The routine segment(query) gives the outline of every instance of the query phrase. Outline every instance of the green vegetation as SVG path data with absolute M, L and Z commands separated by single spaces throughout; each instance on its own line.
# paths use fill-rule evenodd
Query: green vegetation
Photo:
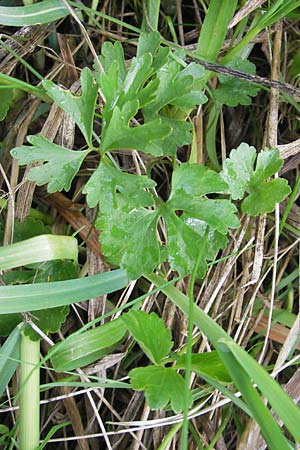
M 114 2 L 46 0 L 17 2 L 0 1 L 0 22 L 6 31 L 2 43 L 0 87 L 4 99 L 0 107 L 2 192 L 0 229 L 3 245 L 0 249 L 0 334 L 3 338 L 0 354 L 0 442 L 4 449 L 37 450 L 52 444 L 59 448 L 79 448 L 162 449 L 262 448 L 262 442 L 271 450 L 298 449 L 300 412 L 296 404 L 298 388 L 288 385 L 298 369 L 299 267 L 295 237 L 299 237 L 297 146 L 293 141 L 299 130 L 297 118 L 299 96 L 266 90 L 261 75 L 286 83 L 296 83 L 281 60 L 282 27 L 286 25 L 286 53 L 298 54 L 293 39 L 294 21 L 298 19 L 300 2 L 275 0 L 249 10 L 244 1 L 208 0 L 193 2 L 185 16 L 184 4 L 155 0 Z M 270 67 L 262 56 L 267 32 Z M 292 136 L 283 131 L 278 116 L 285 126 L 288 122 Z M 193 49 L 184 40 L 193 31 Z M 64 413 L 63 423 L 57 423 L 56 412 Z M 291 71 L 295 78 L 297 62 L 295 55 Z M 212 63 L 207 71 L 201 62 Z M 151 437 L 147 428 L 156 429 Z M 285 157 L 295 155 L 285 164 Z

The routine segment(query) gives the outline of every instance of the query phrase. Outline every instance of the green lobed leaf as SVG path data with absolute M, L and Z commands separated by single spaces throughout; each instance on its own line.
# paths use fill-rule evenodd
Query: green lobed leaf
M 149 366 L 134 369 L 129 372 L 133 389 L 146 391 L 145 392 L 146 399 L 152 409 L 156 409 L 165 408 L 170 403 L 172 409 L 176 414 L 183 410 L 185 403 L 185 385 L 184 380 L 181 375 L 178 374 L 174 368 L 168 368 L 157 366 Z M 191 392 L 188 393 L 188 406 L 191 406 L 192 402 Z
M 68 371 L 83 367 L 96 361 L 102 358 L 113 351 L 125 335 L 127 329 L 120 318 L 107 323 L 79 334 L 77 333 L 71 335 L 65 340 L 52 347 L 49 353 L 54 369 L 60 371 Z
M 102 249 L 107 261 L 126 270 L 131 279 L 137 279 L 143 272 L 148 273 L 152 272 L 157 265 L 161 262 L 161 248 L 157 238 L 157 224 L 159 217 L 158 211 L 154 211 L 143 208 L 139 208 L 126 213 L 117 209 L 110 212 L 100 214 L 100 218 L 95 225 L 101 230 L 100 238 Z
M 254 97 L 259 93 L 260 87 L 246 80 L 221 74 L 218 75 L 220 83 L 219 87 L 214 92 L 214 96 L 217 101 L 228 106 L 235 107 L 239 105 L 250 105 L 252 101 L 251 97 Z M 247 60 L 246 60 L 239 57 L 232 60 L 225 66 L 242 72 L 254 75 L 256 72 L 256 68 L 254 64 Z
M 100 61 L 105 73 L 108 72 L 111 66 L 116 64 L 119 71 L 118 76 L 119 74 L 120 83 L 124 81 L 127 72 L 126 70 L 123 47 L 121 43 L 117 41 L 113 43 L 105 41 L 101 48 L 101 54 L 99 57 Z M 97 70 L 97 66 L 95 63 L 95 67 Z
M 221 233 L 213 229 L 209 229 L 207 240 L 204 252 L 206 259 L 213 261 L 218 251 L 225 248 L 227 244 L 228 240 L 227 235 Z M 181 216 L 181 219 L 191 228 L 198 234 L 203 238 L 204 238 L 207 226 L 207 224 L 202 220 L 190 217 L 186 213 Z
M 151 273 L 157 265 L 167 258 L 173 270 L 177 271 L 183 276 L 191 273 L 198 257 L 198 251 L 207 226 L 209 226 L 209 231 L 203 259 L 200 264 L 198 276 L 202 277 L 207 270 L 206 260 L 214 258 L 218 250 L 226 245 L 227 240 L 226 235 L 229 228 L 235 228 L 239 226 L 235 206 L 228 199 L 206 199 L 203 194 L 223 192 L 228 186 L 217 173 L 196 164 L 183 164 L 174 170 L 172 180 L 172 191 L 169 199 L 166 203 L 159 202 L 145 189 L 150 187 L 153 182 L 146 177 L 138 177 L 123 173 L 104 159 L 102 165 L 94 175 L 93 183 L 86 186 L 84 190 L 91 197 L 87 200 L 91 206 L 99 202 L 100 208 L 99 216 L 96 225 L 101 231 L 100 238 L 104 255 L 111 264 L 119 266 L 128 272 L 131 278 L 137 278 L 143 273 Z M 157 232 L 159 217 L 163 217 L 167 232 L 167 243 L 161 245 L 158 239 Z M 146 209 L 157 203 L 156 209 Z M 130 188 L 131 179 L 134 188 Z M 195 221 L 198 221 L 197 226 L 195 231 Z
M 168 355 L 173 345 L 171 332 L 165 325 L 163 320 L 154 313 L 148 314 L 142 311 L 135 311 L 131 310 L 131 311 L 121 316 L 121 318 L 127 328 L 144 352 L 154 364 L 159 365 L 161 364 L 163 359 Z
M 63 190 L 69 191 L 73 179 L 77 173 L 84 159 L 90 150 L 84 151 L 75 151 L 62 147 L 51 142 L 42 136 L 27 136 L 27 140 L 33 146 L 22 145 L 11 150 L 11 155 L 15 158 L 19 160 L 19 165 L 24 165 L 39 162 L 46 162 L 43 165 L 31 168 L 27 176 L 28 180 L 33 181 L 40 185 L 48 184 L 47 191 L 51 193 Z
M 152 154 L 158 156 L 162 155 L 162 151 L 156 143 L 157 140 L 165 138 L 170 134 L 172 130 L 169 125 L 164 123 L 161 119 L 157 118 L 139 126 L 130 126 L 130 120 L 137 114 L 139 105 L 138 100 L 132 100 L 125 103 L 121 110 L 117 105 L 113 110 L 110 121 L 103 131 L 101 145 L 101 151 L 104 152 L 119 149 L 133 149 Z
M 254 185 L 257 183 L 262 182 L 269 177 L 270 177 L 280 170 L 284 163 L 280 156 L 279 150 L 275 148 L 275 149 L 261 151 L 258 155 L 256 164 L 255 171 L 251 180 L 250 179 L 250 184 Z
M 200 243 L 200 237 L 195 231 L 178 217 L 173 213 L 171 212 L 165 216 L 165 220 L 167 228 L 168 248 L 168 259 L 171 269 L 179 272 L 180 275 L 192 273 L 199 253 Z M 200 279 L 205 275 L 207 268 L 206 262 L 204 258 L 200 263 L 197 275 Z
M 182 207 L 187 215 L 204 221 L 213 229 L 218 231 L 223 234 L 227 233 L 229 228 L 237 228 L 241 225 L 236 214 L 237 212 L 236 206 L 226 199 L 211 199 L 207 198 L 193 199 L 182 196 L 182 198 L 178 200 L 178 207 Z M 175 198 L 172 201 L 172 207 L 174 202 Z
M 230 193 L 233 199 L 242 199 L 247 192 L 248 196 L 242 201 L 242 211 L 254 216 L 268 212 L 272 212 L 275 208 L 276 203 L 283 201 L 291 191 L 286 180 L 279 178 L 269 180 L 267 179 L 279 171 L 283 164 L 282 160 L 277 149 L 262 150 L 257 157 L 256 166 L 254 170 L 255 152 L 255 147 L 251 147 L 247 144 L 243 143 L 236 149 L 232 150 L 229 157 L 225 160 L 223 169 L 221 173 L 222 178 L 228 183 Z
M 243 201 L 242 206 L 242 211 L 251 215 L 254 216 L 274 211 L 276 203 L 280 203 L 290 194 L 291 190 L 288 184 L 287 180 L 280 178 L 278 179 L 273 179 L 267 182 L 261 183 L 263 184 L 258 183 L 254 186 L 253 190 L 247 198 Z
M 171 197 L 178 193 L 180 195 L 182 192 L 188 195 L 195 196 L 200 196 L 211 193 L 224 192 L 228 187 L 227 183 L 222 179 L 218 173 L 203 165 L 195 164 L 183 163 L 173 172 L 172 179 L 172 192 Z
M 226 368 L 217 351 L 214 351 L 197 354 L 193 353 L 191 357 L 191 370 L 199 374 L 199 375 L 204 374 L 221 382 L 228 384 L 233 382 Z M 176 368 L 185 369 L 186 365 L 186 355 L 181 355 L 176 363 Z
M 137 57 L 138 57 L 146 53 L 150 53 L 154 56 L 158 50 L 161 39 L 160 33 L 157 31 L 153 31 L 151 32 L 142 32 L 139 37 L 137 52 Z
M 103 110 L 103 128 L 101 146 L 102 153 L 117 149 L 136 149 L 155 156 L 168 155 L 174 156 L 176 152 L 176 146 L 189 144 L 192 139 L 192 127 L 190 123 L 186 122 L 187 110 L 193 109 L 197 104 L 202 104 L 208 100 L 202 92 L 202 79 L 204 75 L 204 71 L 202 67 L 194 63 L 184 67 L 169 57 L 170 50 L 159 46 L 160 35 L 156 32 L 141 35 L 138 48 L 137 56 L 133 58 L 127 71 L 124 61 L 124 54 L 120 44 L 104 44 L 100 58 L 105 73 L 96 72 L 95 76 L 106 99 L 106 103 Z M 144 117 L 144 124 L 133 126 L 131 123 L 140 109 Z M 184 52 L 176 57 L 184 60 Z
M 142 206 L 152 206 L 154 201 L 152 196 L 146 189 L 155 187 L 156 183 L 152 180 L 145 176 L 130 174 L 123 172 L 112 164 L 107 157 L 103 157 L 98 167 L 88 181 L 83 190 L 83 194 L 87 194 L 87 201 L 90 207 L 94 207 L 101 202 L 101 212 L 105 211 L 109 212 L 112 208 L 116 208 L 121 205 L 128 210 Z
M 223 169 L 221 173 L 221 177 L 227 182 L 229 189 L 231 195 L 234 200 L 242 199 L 248 187 L 254 171 L 253 167 L 256 156 L 256 149 L 252 146 L 245 143 L 241 143 L 237 149 L 233 149 L 230 153 L 230 157 L 225 160 L 223 165 Z
M 86 67 L 82 70 L 80 78 L 82 88 L 82 92 L 80 96 L 74 96 L 69 90 L 65 90 L 48 80 L 43 81 L 43 85 L 46 90 L 48 95 L 67 113 L 68 113 L 77 125 L 83 134 L 88 146 L 92 148 L 92 139 L 93 123 L 95 108 L 98 92 L 98 86 L 90 69 Z

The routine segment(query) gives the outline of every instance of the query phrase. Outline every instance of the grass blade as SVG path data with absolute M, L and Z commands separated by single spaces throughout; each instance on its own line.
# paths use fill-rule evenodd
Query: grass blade
M 46 94 L 43 89 L 20 80 L 6 74 L 0 73 L 0 86 L 6 86 L 10 88 L 20 89 L 20 90 L 28 93 L 33 95 L 38 98 L 48 103 L 52 102 L 52 100 Z M 1 21 L 1 16 L 0 19 Z
M 232 18 L 236 8 L 237 0 L 224 0 L 220 2 L 220 0 L 211 0 L 209 6 L 208 11 L 205 17 L 201 30 L 196 50 L 196 54 L 205 60 L 212 62 L 216 61 L 224 40 L 228 31 L 228 26 Z
M 233 341 L 228 341 L 228 339 L 224 341 L 225 348 L 230 351 L 233 356 L 243 369 L 252 379 L 254 383 L 256 383 L 259 389 L 268 400 L 274 410 L 282 420 L 290 432 L 297 441 L 300 441 L 300 431 L 299 427 L 300 419 L 300 411 L 294 404 L 291 398 L 287 395 L 276 381 L 270 377 L 266 371 L 247 353 Z
M 19 363 L 20 353 L 20 341 L 21 337 L 20 332 L 20 328 L 16 327 L 11 333 L 3 345 L 0 350 L 0 398 L 14 373 Z
M 270 449 L 275 450 L 288 450 L 291 448 L 283 435 L 279 427 L 273 418 L 270 412 L 263 402 L 253 385 L 247 371 L 241 366 L 230 352 L 228 352 L 227 342 L 224 340 L 219 344 L 218 349 L 222 355 L 223 360 L 233 379 L 236 386 L 242 394 L 244 400 L 250 408 L 251 411 L 254 418 L 259 425 L 262 433 Z
M 0 7 L 0 21 L 1 25 L 19 27 L 33 25 L 50 23 L 66 16 L 69 14 L 68 10 L 61 0 L 44 0 L 44 1 L 27 6 L 9 7 Z
M 123 270 L 116 270 L 99 274 L 83 278 L 57 282 L 9 286 L 0 286 L 0 314 L 34 311 L 48 308 L 52 308 L 90 299 L 91 298 L 110 293 L 125 287 L 128 283 L 128 278 L 127 273 Z
M 55 235 L 41 235 L 20 242 L 5 246 L 0 248 L 0 270 L 6 270 L 34 263 L 59 259 L 69 259 L 77 261 L 78 251 L 78 245 L 77 241 L 74 237 Z

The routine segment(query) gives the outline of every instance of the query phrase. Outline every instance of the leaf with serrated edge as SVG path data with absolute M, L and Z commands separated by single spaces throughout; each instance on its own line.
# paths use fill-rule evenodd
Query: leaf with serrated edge
M 228 199 L 214 199 L 202 198 L 204 194 L 224 191 L 229 186 L 218 174 L 202 166 L 184 164 L 173 171 L 172 191 L 168 201 L 160 204 L 156 210 L 149 210 L 145 208 L 154 205 L 154 198 L 144 189 L 150 187 L 148 179 L 140 178 L 142 183 L 135 185 L 135 195 L 131 195 L 129 186 L 130 176 L 133 181 L 135 176 L 124 173 L 103 161 L 103 177 L 100 170 L 95 177 L 95 182 L 83 191 L 92 195 L 88 201 L 92 207 L 99 200 L 100 212 L 96 225 L 101 231 L 100 238 L 104 255 L 111 264 L 124 268 L 129 274 L 131 278 L 137 278 L 143 273 L 149 273 L 167 257 L 172 269 L 178 271 L 182 277 L 191 273 L 198 257 L 198 253 L 204 233 L 194 231 L 192 226 L 176 215 L 178 211 L 184 214 L 184 219 L 201 221 L 205 227 L 210 226 L 206 247 L 197 276 L 202 277 L 206 270 L 206 259 L 213 259 L 217 251 L 225 245 L 227 241 L 226 234 L 229 228 L 235 228 L 239 226 L 235 206 Z M 167 242 L 164 246 L 160 244 L 157 238 L 157 226 L 160 215 L 165 221 L 167 232 Z
M 193 196 L 200 196 L 211 193 L 225 192 L 228 187 L 227 183 L 223 180 L 217 172 L 211 170 L 204 165 L 183 163 L 173 172 L 172 179 L 172 192 L 171 199 L 174 194 L 183 192 L 186 194 Z
M 225 160 L 223 170 L 221 173 L 222 178 L 229 184 L 229 191 L 233 199 L 242 199 L 245 193 L 250 194 L 242 201 L 242 211 L 254 216 L 260 214 L 272 212 L 275 208 L 276 203 L 283 201 L 290 193 L 290 189 L 286 180 L 279 178 L 267 181 L 267 179 L 279 171 L 282 166 L 283 162 L 280 157 L 278 149 L 263 150 L 258 155 L 255 170 L 253 168 L 255 160 L 255 148 L 243 143 L 235 150 L 231 150 L 230 157 Z
M 250 181 L 251 185 L 255 185 L 260 182 L 261 182 L 270 177 L 280 170 L 283 165 L 283 161 L 280 157 L 279 149 L 275 148 L 274 149 L 266 150 L 261 151 L 258 155 L 255 170 L 253 177 Z
M 78 96 L 73 95 L 69 90 L 65 90 L 48 80 L 43 81 L 43 85 L 46 90 L 48 95 L 72 118 L 79 128 L 84 136 L 88 146 L 92 147 L 92 139 L 93 123 L 96 101 L 98 93 L 98 87 L 95 81 L 91 70 L 86 67 L 82 70 L 80 80 L 81 78 L 82 94 Z
M 118 149 L 132 149 L 159 156 L 163 154 L 160 148 L 155 142 L 168 136 L 172 130 L 168 124 L 163 123 L 161 119 L 157 118 L 139 126 L 133 127 L 129 125 L 130 120 L 134 117 L 138 110 L 138 101 L 134 100 L 125 103 L 122 110 L 116 106 L 113 111 L 110 122 L 103 131 L 101 146 L 101 151 L 105 152 Z
M 168 248 L 168 260 L 172 270 L 176 270 L 183 276 L 192 272 L 198 257 L 201 240 L 200 236 L 190 227 L 187 225 L 178 217 L 174 213 L 170 212 L 165 218 L 167 228 Z M 201 279 L 206 272 L 207 266 L 204 258 L 200 263 L 197 275 Z
M 208 352 L 197 354 L 192 353 L 191 358 L 191 370 L 197 373 L 201 376 L 201 372 L 202 373 L 206 374 L 215 379 L 219 381 L 227 384 L 233 382 L 217 351 Z M 185 369 L 187 364 L 186 359 L 186 355 L 181 355 L 176 363 L 176 368 Z
M 40 166 L 31 168 L 27 176 L 28 180 L 36 182 L 40 186 L 48 183 L 47 190 L 50 193 L 64 190 L 69 191 L 72 181 L 89 151 L 75 151 L 62 147 L 51 142 L 42 136 L 28 136 L 27 139 L 32 147 L 24 145 L 15 148 L 11 150 L 11 155 L 15 158 L 19 160 L 19 165 L 24 165 L 36 162 L 47 162 Z
M 109 262 L 119 265 L 126 270 L 131 279 L 136 279 L 143 273 L 151 273 L 161 260 L 161 249 L 156 234 L 159 215 L 158 211 L 147 210 L 143 208 L 133 210 L 126 214 L 123 214 L 113 210 L 112 213 L 107 212 L 102 214 L 99 224 L 102 231 L 100 238 L 104 254 Z M 102 226 L 106 224 L 110 225 L 108 229 Z M 112 246 L 116 244 L 116 248 Z
M 101 211 L 111 211 L 112 208 L 116 208 L 120 202 L 120 198 L 126 201 L 126 209 L 142 206 L 153 206 L 153 197 L 146 189 L 155 187 L 156 183 L 148 177 L 138 175 L 130 174 L 123 172 L 112 164 L 106 157 L 103 157 L 99 166 L 90 178 L 84 188 L 82 193 L 87 194 L 87 201 L 90 207 L 94 207 L 101 202 Z
M 138 343 L 144 352 L 155 365 L 160 365 L 162 361 L 169 353 L 173 345 L 171 338 L 171 332 L 165 325 L 162 319 L 158 317 L 155 313 L 148 314 L 142 311 L 133 311 L 133 310 L 128 313 L 123 314 L 121 318 L 131 334 Z
M 274 211 L 276 203 L 280 203 L 290 194 L 291 190 L 288 184 L 287 180 L 281 178 L 277 179 L 273 179 L 268 182 L 260 183 L 256 186 L 254 191 L 243 201 L 242 206 L 242 211 L 251 215 L 254 216 Z
M 227 236 L 221 233 L 214 229 L 209 229 L 207 240 L 204 252 L 204 254 L 207 260 L 213 261 L 218 251 L 225 248 L 227 244 L 228 240 Z M 204 238 L 207 226 L 207 224 L 202 220 L 191 217 L 190 218 L 187 214 L 183 214 L 181 218 L 184 222 L 184 223 L 190 227 L 198 234 L 203 238 Z
M 221 176 L 229 186 L 229 190 L 231 195 L 234 200 L 242 199 L 248 187 L 250 180 L 253 175 L 253 167 L 256 156 L 256 150 L 253 146 L 249 146 L 247 143 L 242 143 L 237 149 L 234 149 L 230 152 L 230 156 L 224 162 L 222 171 Z
M 152 409 L 156 409 L 165 408 L 170 401 L 172 410 L 176 413 L 180 412 L 184 409 L 186 398 L 185 386 L 184 379 L 173 368 L 169 368 L 154 366 L 136 368 L 129 372 L 132 387 L 137 390 L 144 390 L 145 392 L 146 399 Z M 187 393 L 187 403 L 190 408 L 192 402 L 191 391 Z
M 240 79 L 225 75 L 219 74 L 218 76 L 220 83 L 219 87 L 214 91 L 214 96 L 217 101 L 223 104 L 233 107 L 240 105 L 250 105 L 252 101 L 251 97 L 254 97 L 259 93 L 260 87 L 244 79 Z M 225 66 L 242 72 L 251 74 L 255 74 L 256 70 L 255 65 L 249 61 L 241 58 L 236 58 Z

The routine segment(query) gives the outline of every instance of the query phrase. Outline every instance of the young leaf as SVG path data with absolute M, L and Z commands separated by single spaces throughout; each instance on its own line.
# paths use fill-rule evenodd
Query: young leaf
M 36 182 L 40 186 L 48 183 L 47 190 L 50 194 L 64 189 L 67 191 L 71 188 L 71 183 L 78 171 L 84 159 L 90 150 L 84 151 L 75 151 L 64 148 L 51 142 L 42 136 L 27 136 L 28 141 L 33 147 L 22 145 L 11 150 L 11 155 L 15 158 L 19 160 L 19 165 L 24 165 L 36 162 L 45 162 L 45 164 L 40 166 L 31 168 L 27 176 L 28 180 Z
M 255 169 L 254 170 L 255 151 L 255 147 L 249 147 L 248 144 L 242 143 L 238 148 L 231 151 L 230 157 L 225 160 L 223 170 L 221 173 L 222 178 L 229 184 L 229 191 L 233 199 L 242 199 L 245 193 L 250 194 L 242 201 L 242 211 L 254 216 L 273 211 L 275 207 L 276 203 L 283 201 L 290 192 L 287 180 L 279 178 L 268 180 L 268 178 L 278 172 L 282 166 L 283 162 L 280 158 L 278 149 L 263 150 L 258 156 Z
M 152 409 L 156 409 L 165 408 L 168 404 L 170 402 L 172 410 L 177 414 L 183 410 L 185 403 L 185 385 L 184 380 L 181 375 L 178 374 L 175 369 L 156 366 L 148 366 L 134 369 L 129 372 L 133 389 L 146 391 L 145 392 L 146 399 Z M 192 396 L 190 391 L 188 394 L 188 406 L 190 407 L 192 403 Z
M 228 106 L 235 107 L 239 105 L 244 105 L 246 106 L 251 104 L 251 97 L 254 97 L 259 93 L 260 87 L 246 80 L 219 74 L 218 76 L 220 83 L 219 87 L 214 91 L 214 96 L 217 101 Z M 254 75 L 256 71 L 255 65 L 249 61 L 241 58 L 236 58 L 225 66 L 236 70 Z
M 188 225 L 173 213 L 171 212 L 165 216 L 165 220 L 167 228 L 168 246 L 168 259 L 171 269 L 177 271 L 181 274 L 187 274 L 192 272 L 199 253 L 199 246 L 195 244 L 200 241 L 199 237 L 195 231 Z M 200 279 L 205 275 L 207 268 L 205 260 L 201 260 L 197 274 Z
M 127 72 L 126 70 L 123 47 L 121 43 L 117 41 L 114 44 L 110 42 L 106 41 L 101 48 L 101 54 L 99 57 L 100 61 L 105 73 L 109 71 L 110 67 L 115 64 L 118 66 L 118 72 L 120 83 L 124 81 Z M 100 74 L 98 72 L 98 81 Z M 98 67 L 95 63 L 96 70 Z
M 64 111 L 70 115 L 81 131 L 84 136 L 88 146 L 92 148 L 92 137 L 94 113 L 98 91 L 98 87 L 94 79 L 91 71 L 87 67 L 82 70 L 80 79 L 81 79 L 82 92 L 81 96 L 75 96 L 68 90 L 64 90 L 49 80 L 43 81 L 43 85 L 49 95 Z
M 122 315 L 121 319 L 140 346 L 144 352 L 155 365 L 160 365 L 164 357 L 168 355 L 173 345 L 171 338 L 171 332 L 165 325 L 162 319 L 158 317 L 155 313 L 148 314 L 142 311 L 132 311 Z
M 252 146 L 245 143 L 241 143 L 237 149 L 233 149 L 230 153 L 230 157 L 225 160 L 223 165 L 223 169 L 221 173 L 222 178 L 228 183 L 229 189 L 232 199 L 236 200 L 238 199 L 242 199 L 249 185 L 250 180 L 253 175 L 254 170 L 253 169 L 254 163 L 256 156 L 256 149 Z
M 119 209 L 113 209 L 109 212 L 101 214 L 96 226 L 101 230 L 100 240 L 102 245 L 102 250 L 107 260 L 112 264 L 117 266 L 119 265 L 126 270 L 131 279 L 136 279 L 143 273 L 151 273 L 154 269 L 161 261 L 161 248 L 157 238 L 157 225 L 159 217 L 158 211 L 154 211 L 143 208 L 136 208 L 131 211 L 126 213 Z
M 227 384 L 233 382 L 217 351 L 212 351 L 204 353 L 196 354 L 192 353 L 191 370 L 197 373 L 201 376 L 201 374 L 205 374 L 223 383 Z M 186 365 L 186 356 L 182 355 L 176 363 L 176 368 L 185 369 Z
M 137 57 L 138 57 L 146 53 L 150 53 L 154 56 L 158 50 L 161 38 L 160 34 L 157 30 L 152 32 L 144 32 L 140 34 L 137 51 Z
M 227 183 L 223 180 L 217 172 L 210 170 L 207 166 L 196 164 L 182 163 L 173 173 L 172 178 L 172 193 L 171 197 L 178 194 L 184 193 L 191 196 L 201 196 L 207 194 L 220 192 L 224 192 L 228 187 Z
M 127 210 L 142 206 L 152 206 L 154 201 L 152 196 L 146 189 L 155 187 L 156 183 L 152 180 L 145 176 L 139 176 L 123 172 L 111 164 L 107 157 L 103 157 L 99 166 L 90 178 L 84 188 L 82 193 L 87 194 L 87 201 L 90 207 L 94 207 L 101 201 L 101 211 L 105 211 L 110 212 L 112 208 L 117 208 L 121 201 L 123 206 Z
M 113 110 L 109 124 L 104 128 L 102 136 L 101 147 L 101 153 L 117 149 L 133 149 L 138 150 L 158 156 L 162 155 L 162 151 L 155 141 L 166 138 L 170 134 L 172 130 L 168 124 L 164 123 L 161 119 L 157 118 L 139 126 L 133 127 L 129 125 L 131 119 L 137 114 L 139 105 L 138 100 L 132 100 L 125 103 L 121 110 L 117 105 Z
M 71 335 L 65 340 L 55 345 L 50 351 L 51 359 L 54 368 L 59 371 L 69 371 L 81 367 L 83 367 L 100 359 L 113 351 L 116 346 L 122 339 L 126 332 L 126 328 L 120 319 L 117 319 L 97 327 L 84 332 Z

